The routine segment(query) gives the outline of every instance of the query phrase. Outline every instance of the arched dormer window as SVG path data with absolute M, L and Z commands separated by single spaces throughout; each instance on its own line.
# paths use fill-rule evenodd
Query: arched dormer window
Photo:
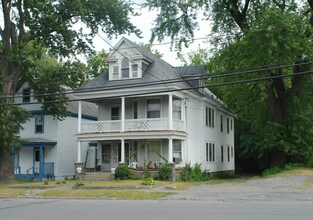
M 129 78 L 129 62 L 128 58 L 124 57 L 122 60 L 121 65 L 122 78 Z

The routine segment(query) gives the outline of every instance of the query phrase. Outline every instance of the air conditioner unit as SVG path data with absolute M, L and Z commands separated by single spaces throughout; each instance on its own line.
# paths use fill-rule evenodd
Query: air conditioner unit
M 182 158 L 180 158 L 174 157 L 173 160 L 174 163 L 178 163 L 182 162 Z

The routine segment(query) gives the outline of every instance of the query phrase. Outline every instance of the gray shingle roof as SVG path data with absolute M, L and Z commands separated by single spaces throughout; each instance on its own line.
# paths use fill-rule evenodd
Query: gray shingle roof
M 125 38 L 122 39 L 138 51 L 145 57 L 153 61 L 147 68 L 144 72 L 142 78 L 126 80 L 118 80 L 108 81 L 108 71 L 95 78 L 76 90 L 78 92 L 80 90 L 100 88 L 99 89 L 109 86 L 115 87 L 132 84 L 150 82 L 161 82 L 164 80 L 174 79 L 178 79 L 182 76 L 176 71 L 176 69 L 166 62 L 153 54 L 144 49 L 144 48 Z M 189 84 L 183 81 L 175 83 L 175 85 L 184 88 L 190 88 Z M 165 90 L 167 89 L 166 85 L 162 84 L 157 86 L 159 87 L 163 85 Z
M 187 66 L 175 67 L 175 69 L 179 74 L 183 76 L 186 75 L 186 76 L 189 75 L 205 75 L 206 73 L 205 65 L 198 65 L 194 66 Z

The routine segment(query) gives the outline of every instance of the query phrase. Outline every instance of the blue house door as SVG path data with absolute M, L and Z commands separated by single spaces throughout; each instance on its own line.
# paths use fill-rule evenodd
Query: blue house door
M 44 158 L 42 155 L 42 161 L 40 160 L 41 158 L 40 152 L 40 148 L 36 148 L 38 147 L 34 148 L 34 156 L 33 154 L 34 162 L 33 160 L 34 173 L 35 175 L 39 175 L 40 171 L 40 169 L 43 169 L 43 167 L 41 167 L 44 163 Z M 42 150 L 43 152 L 44 150 L 44 148 L 42 148 Z M 42 152 L 43 156 L 45 154 Z

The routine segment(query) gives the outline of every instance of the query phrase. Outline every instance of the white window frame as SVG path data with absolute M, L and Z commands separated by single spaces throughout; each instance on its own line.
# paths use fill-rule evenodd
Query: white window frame
M 182 159 L 182 140 L 176 139 L 174 139 L 173 142 L 173 158 L 178 158 Z M 180 147 L 180 150 L 175 150 L 175 146 L 178 147 L 176 146 Z M 179 143 L 179 145 L 175 145 L 178 143 Z M 175 156 L 177 155 L 179 154 L 179 156 Z
M 182 100 L 178 98 L 173 98 L 173 108 L 172 106 L 173 112 L 173 118 L 175 119 L 182 120 Z M 175 107 L 175 101 L 179 101 L 180 103 L 180 109 L 176 108 Z M 175 117 L 177 115 L 178 115 L 178 114 L 176 114 L 174 113 L 179 113 L 179 114 L 179 116 L 179 118 Z

